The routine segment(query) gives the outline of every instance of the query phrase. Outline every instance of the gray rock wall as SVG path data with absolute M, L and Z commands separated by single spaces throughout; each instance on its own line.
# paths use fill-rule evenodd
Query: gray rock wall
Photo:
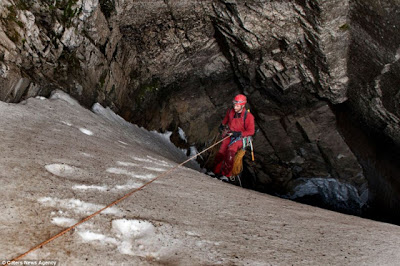
M 352 6 L 350 30 L 352 35 L 352 40 L 350 48 L 349 69 L 349 75 L 351 75 L 351 83 L 349 87 L 349 96 L 352 107 L 359 112 L 369 127 L 382 132 L 389 137 L 399 146 L 400 144 L 400 89 L 398 85 L 400 81 L 400 37 L 398 33 L 400 25 L 400 1 L 381 1 L 379 4 L 374 1 L 353 1 Z
M 349 15 L 349 29 L 351 36 L 348 65 L 348 71 L 350 79 L 348 90 L 348 100 L 347 105 L 352 114 L 353 119 L 362 126 L 362 132 L 359 136 L 367 135 L 370 139 L 362 146 L 354 139 L 355 146 L 358 146 L 357 153 L 363 166 L 367 171 L 367 176 L 370 184 L 373 200 L 378 205 L 377 209 L 384 210 L 395 215 L 400 209 L 400 183 L 398 182 L 400 175 L 399 161 L 400 157 L 399 149 L 400 145 L 400 86 L 400 37 L 398 33 L 400 26 L 400 1 L 385 0 L 380 2 L 372 1 L 351 1 L 351 11 Z
M 360 209 L 368 199 L 368 187 L 360 165 L 337 129 L 335 116 L 327 103 L 340 103 L 347 100 L 347 87 L 349 80 L 347 73 L 348 48 L 350 41 L 350 34 L 347 28 L 349 5 L 348 1 L 245 1 L 221 1 L 213 3 L 214 13 L 213 20 L 216 30 L 216 36 L 231 63 L 236 77 L 244 91 L 249 97 L 251 107 L 256 114 L 258 124 L 263 134 L 256 141 L 256 151 L 268 147 L 253 169 L 254 181 L 261 190 L 270 189 L 294 198 L 308 188 L 309 196 L 315 194 L 310 186 L 302 186 L 310 180 L 323 178 L 327 180 L 332 177 L 341 182 L 351 185 L 354 194 L 347 190 L 336 190 L 335 197 L 331 197 L 331 205 L 342 205 L 336 200 L 348 194 L 357 195 L 354 199 Z M 348 200 L 348 205 L 339 207 L 347 210 L 353 208 Z

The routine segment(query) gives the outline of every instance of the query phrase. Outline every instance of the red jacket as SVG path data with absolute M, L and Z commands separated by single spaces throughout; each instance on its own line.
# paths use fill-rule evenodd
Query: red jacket
M 243 109 L 243 110 L 240 114 L 236 114 L 233 108 L 232 108 L 228 110 L 226 115 L 222 122 L 223 125 L 228 125 L 229 129 L 232 131 L 239 131 L 241 132 L 243 137 L 250 136 L 254 135 L 255 131 L 254 117 L 251 113 L 247 111 L 246 120 L 244 120 L 244 116 L 247 109 Z

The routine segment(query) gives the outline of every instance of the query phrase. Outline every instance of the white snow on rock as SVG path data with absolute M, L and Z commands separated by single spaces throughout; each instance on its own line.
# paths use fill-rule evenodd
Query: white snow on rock
M 107 186 L 90 185 L 74 185 L 72 188 L 75 190 L 92 190 L 107 191 Z
M 80 131 L 85 134 L 90 136 L 93 135 L 93 132 L 87 129 L 83 128 L 79 128 Z
M 154 167 L 150 167 L 144 166 L 146 167 L 142 167 L 148 170 L 154 171 L 157 172 L 163 172 L 167 170 L 164 168 Z
M 89 215 L 92 213 L 97 211 L 105 207 L 104 205 L 97 204 L 85 202 L 77 199 L 60 199 L 48 197 L 43 197 L 38 199 L 39 202 L 46 206 L 61 208 L 71 210 L 76 213 L 81 213 Z M 107 214 L 118 214 L 119 212 L 114 206 L 103 211 L 102 213 Z
M 151 164 L 155 164 L 161 166 L 172 167 L 172 164 L 169 163 L 163 160 L 159 160 L 154 158 L 150 156 L 147 156 L 147 158 L 133 157 L 131 158 L 133 159 L 140 162 L 147 162 Z
M 63 217 L 53 217 L 51 221 L 54 224 L 63 227 L 69 227 L 79 222 L 75 219 Z
M 127 171 L 126 169 L 118 168 L 108 168 L 106 171 L 109 173 L 121 175 L 131 176 L 130 177 L 146 180 L 149 180 L 155 177 L 155 175 L 151 174 L 137 174 L 133 172 Z
M 46 165 L 45 168 L 47 171 L 55 175 L 62 177 L 71 177 L 77 174 L 80 170 L 79 168 L 75 167 L 65 164 L 49 164 L 51 165 Z
M 145 236 L 154 235 L 155 231 L 155 227 L 149 222 L 141 220 L 133 220 L 120 219 L 116 220 L 112 220 L 112 228 L 118 233 L 120 237 L 127 238 L 135 238 L 137 239 Z
M 52 100 L 62 100 L 66 102 L 71 105 L 75 106 L 79 106 L 80 105 L 77 100 L 73 99 L 70 95 L 60 90 L 53 90 L 49 99 Z
M 62 121 L 60 122 L 68 126 L 72 126 L 73 125 L 69 122 L 65 121 Z
M 92 108 L 92 111 L 113 124 L 120 129 L 124 129 L 124 132 L 128 138 L 142 147 L 144 147 L 161 155 L 168 158 L 174 158 L 173 160 L 178 163 L 185 161 L 188 157 L 170 141 L 170 136 L 173 132 L 159 133 L 155 131 L 150 132 L 143 128 L 139 128 L 139 127 L 126 121 L 121 117 L 113 112 L 109 107 L 105 108 L 98 103 L 95 103 Z M 147 158 L 133 158 L 134 160 L 141 161 L 146 161 L 155 164 L 167 164 L 165 166 L 170 166 L 172 165 L 162 160 L 151 158 L 148 155 Z M 190 161 L 185 166 L 199 171 L 199 165 Z M 135 137 L 131 138 L 133 134 Z
M 111 237 L 107 237 L 107 236 L 102 234 L 89 231 L 78 231 L 79 236 L 86 242 L 98 241 L 102 243 L 109 243 L 117 245 L 118 243 L 117 239 Z
M 142 183 L 132 182 L 128 182 L 127 184 L 121 185 L 117 185 L 113 188 L 116 190 L 128 190 L 138 188 L 142 186 L 143 185 Z
M 217 242 L 206 240 L 200 240 L 196 242 L 196 245 L 199 247 L 209 246 L 210 245 L 215 246 L 219 246 L 220 244 L 221 243 Z
M 157 231 L 154 225 L 148 221 L 144 220 L 117 219 L 112 221 L 111 228 L 112 237 L 102 234 L 86 230 L 77 232 L 84 242 L 91 242 L 95 245 L 102 245 L 105 243 L 113 244 L 120 253 L 126 255 L 150 258 L 158 260 L 162 257 L 175 253 L 181 244 L 180 241 L 173 239 L 169 236 Z M 172 247 L 165 247 L 170 245 Z
M 181 139 L 185 141 L 186 143 L 187 141 L 187 139 L 184 131 L 179 127 L 178 128 L 178 133 Z
M 102 185 L 103 186 L 95 185 L 74 185 L 71 189 L 84 191 L 91 190 L 95 190 L 103 192 L 105 192 L 113 190 L 113 191 L 118 190 L 127 190 L 137 188 L 143 185 L 142 183 L 134 182 L 128 182 L 128 183 L 120 185 L 115 185 L 114 187 L 110 188 L 108 186 Z
M 198 233 L 190 231 L 189 231 L 184 232 L 189 236 L 196 237 L 200 237 L 200 235 Z
M 162 248 L 162 235 L 156 233 L 156 229 L 150 222 L 141 220 L 135 220 L 120 219 L 112 221 L 112 229 L 116 234 L 116 235 L 121 241 L 118 246 L 118 251 L 122 254 L 134 256 L 151 257 L 159 260 L 161 252 L 169 252 Z
M 161 133 L 156 131 L 151 131 L 151 133 L 153 133 L 157 135 L 162 137 L 162 138 L 168 142 L 170 141 L 170 137 L 172 134 L 172 132 L 170 131 L 166 131 L 165 133 Z
M 135 163 L 127 162 L 117 161 L 117 164 L 121 166 L 132 167 L 138 167 L 139 165 Z

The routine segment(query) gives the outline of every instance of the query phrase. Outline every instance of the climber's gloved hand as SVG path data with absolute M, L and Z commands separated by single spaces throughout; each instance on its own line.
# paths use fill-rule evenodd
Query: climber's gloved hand
M 240 135 L 242 135 L 240 131 L 233 131 L 232 133 L 231 131 L 231 136 L 235 138 L 238 138 L 242 136 Z
M 222 124 L 220 124 L 220 127 L 219 125 L 218 129 L 221 134 L 225 128 L 226 127 Z

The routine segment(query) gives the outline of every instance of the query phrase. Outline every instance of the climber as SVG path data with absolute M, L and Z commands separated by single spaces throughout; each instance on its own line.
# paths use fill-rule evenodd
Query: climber
M 254 117 L 245 107 L 247 100 L 246 96 L 239 94 L 234 97 L 233 103 L 233 107 L 228 110 L 224 119 L 219 127 L 219 131 L 221 132 L 223 138 L 230 135 L 230 138 L 225 139 L 222 143 L 220 148 L 214 160 L 214 167 L 213 171 L 217 177 L 218 177 L 222 180 L 227 181 L 231 178 L 234 159 L 236 152 L 244 146 L 241 138 L 254 135 L 255 130 Z

